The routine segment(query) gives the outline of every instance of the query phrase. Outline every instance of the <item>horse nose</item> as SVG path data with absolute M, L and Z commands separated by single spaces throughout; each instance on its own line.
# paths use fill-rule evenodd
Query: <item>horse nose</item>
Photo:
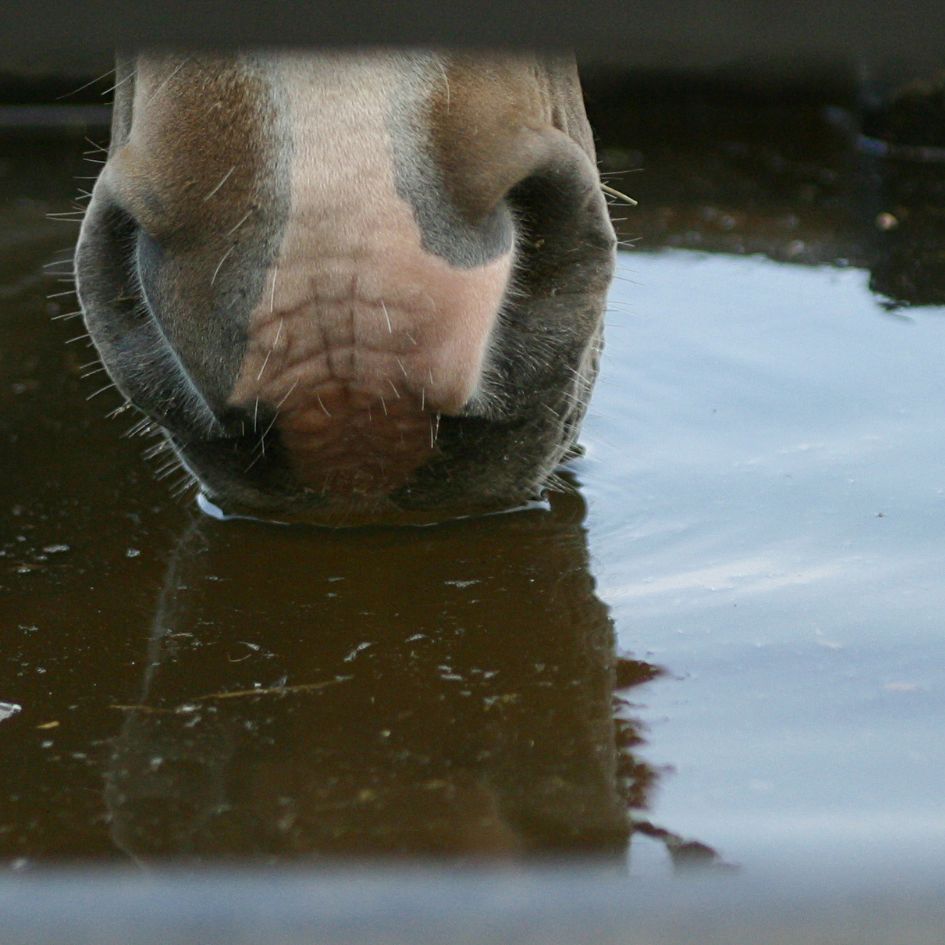
M 120 390 L 166 429 L 187 464 L 213 496 L 243 495 L 248 505 L 312 495 L 334 497 L 402 495 L 417 485 L 416 504 L 475 488 L 478 495 L 523 494 L 542 481 L 573 437 L 596 365 L 589 349 L 599 329 L 599 298 L 610 270 L 613 238 L 598 190 L 590 145 L 555 126 L 555 116 L 529 92 L 534 76 L 527 63 L 497 67 L 483 88 L 475 71 L 443 81 L 435 56 L 284 56 L 250 67 L 242 59 L 172 62 L 140 58 L 130 119 L 95 189 L 77 252 L 79 292 L 91 335 Z M 450 89 L 446 102 L 428 97 L 431 85 Z

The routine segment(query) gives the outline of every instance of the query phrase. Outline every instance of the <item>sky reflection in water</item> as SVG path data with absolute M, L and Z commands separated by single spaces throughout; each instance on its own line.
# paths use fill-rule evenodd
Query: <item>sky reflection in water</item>
M 945 312 L 930 307 L 889 315 L 869 292 L 864 271 L 784 266 L 761 259 L 671 252 L 624 256 L 615 290 L 604 368 L 584 436 L 590 451 L 578 470 L 589 502 L 590 549 L 600 597 L 611 606 L 621 646 L 667 668 L 670 675 L 646 688 L 643 718 L 650 726 L 646 760 L 675 768 L 661 780 L 654 816 L 715 846 L 743 865 L 790 855 L 812 861 L 826 854 L 851 863 L 862 855 L 941 860 L 945 830 L 940 773 L 945 770 L 945 540 L 945 372 Z

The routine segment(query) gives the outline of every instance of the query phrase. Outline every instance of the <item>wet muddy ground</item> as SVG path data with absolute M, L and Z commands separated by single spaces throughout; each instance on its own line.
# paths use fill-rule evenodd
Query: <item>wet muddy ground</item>
M 588 453 L 567 472 L 575 493 L 553 496 L 545 509 L 424 528 L 332 530 L 214 521 L 198 512 L 186 483 L 178 494 L 136 429 L 88 348 L 69 288 L 66 260 L 75 224 L 45 215 L 68 209 L 74 174 L 95 174 L 84 131 L 5 134 L 0 147 L 0 864 L 21 871 L 75 858 L 144 862 L 250 857 L 267 861 L 359 854 L 517 858 L 560 853 L 602 856 L 644 874 L 691 866 L 750 872 L 772 862 L 853 864 L 867 858 L 941 866 L 945 826 L 940 795 L 945 709 L 945 446 L 943 442 L 945 314 L 934 191 L 940 170 L 890 168 L 854 147 L 855 128 L 846 114 L 802 104 L 744 115 L 709 110 L 670 123 L 658 109 L 627 138 L 605 140 L 601 156 L 614 184 L 641 200 L 619 225 L 627 244 L 612 295 L 604 367 L 583 440 Z

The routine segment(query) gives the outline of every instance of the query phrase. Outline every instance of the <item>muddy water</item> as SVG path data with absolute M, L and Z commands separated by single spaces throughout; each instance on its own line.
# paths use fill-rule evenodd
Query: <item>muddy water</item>
M 71 311 L 68 284 L 41 276 L 42 263 L 67 256 L 72 224 L 43 218 L 71 188 L 81 137 L 4 142 L 0 211 L 0 863 L 21 870 L 75 857 L 151 862 L 249 856 L 267 860 L 357 854 L 515 857 L 557 853 L 604 855 L 643 873 L 694 865 L 750 871 L 775 861 L 941 860 L 945 837 L 939 782 L 944 768 L 945 450 L 942 439 L 945 308 L 895 308 L 871 291 L 867 269 L 675 250 L 625 253 L 612 296 L 607 355 L 584 438 L 588 454 L 569 470 L 576 493 L 553 497 L 548 508 L 427 528 L 330 531 L 210 520 L 162 474 L 163 453 L 147 460 L 130 411 L 106 418 L 119 402 L 97 367 Z M 673 190 L 670 156 L 635 190 L 651 203 L 629 227 L 658 232 L 664 246 L 724 241 L 723 249 L 758 249 L 810 263 L 839 258 L 873 266 L 873 204 L 838 198 L 836 187 L 785 222 L 783 198 L 734 195 L 721 207 Z M 687 167 L 706 166 L 704 151 L 677 159 Z M 852 161 L 845 151 L 827 171 Z

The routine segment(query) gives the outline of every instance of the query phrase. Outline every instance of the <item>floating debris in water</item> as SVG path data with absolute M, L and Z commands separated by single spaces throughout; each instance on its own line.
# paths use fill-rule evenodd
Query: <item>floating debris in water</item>
M 195 697 L 187 703 L 171 708 L 141 704 L 112 704 L 110 708 L 122 711 L 135 711 L 158 714 L 183 714 L 195 711 L 195 703 L 251 697 L 275 695 L 279 696 L 302 693 L 314 692 L 351 680 L 352 676 L 338 675 L 333 679 L 321 682 L 286 685 L 282 684 L 271 687 L 258 686 L 252 689 L 221 691 Z
M 367 641 L 359 644 L 344 657 L 343 661 L 347 663 L 353 661 L 359 654 L 373 645 L 373 642 Z
M 0 723 L 16 715 L 22 711 L 22 707 L 17 704 L 4 702 L 0 701 Z

